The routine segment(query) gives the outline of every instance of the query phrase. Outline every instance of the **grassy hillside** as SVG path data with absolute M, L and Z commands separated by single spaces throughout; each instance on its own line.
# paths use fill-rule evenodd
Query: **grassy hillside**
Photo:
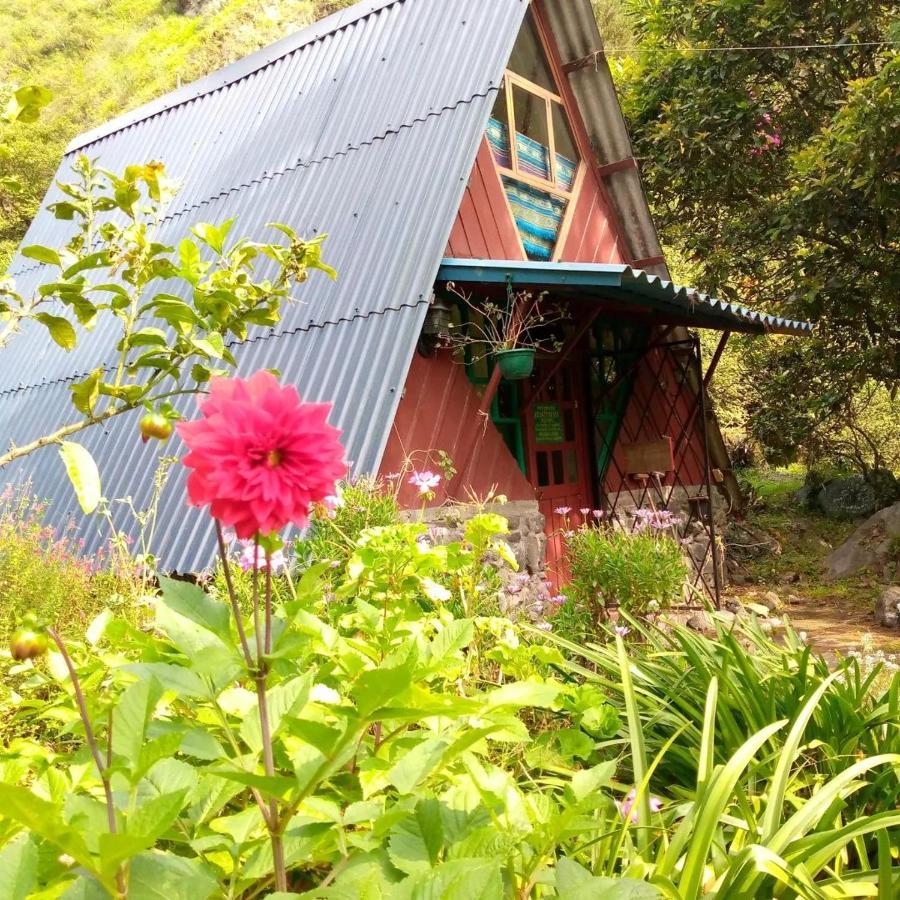
M 51 90 L 55 98 L 38 124 L 10 129 L 5 136 L 0 175 L 11 175 L 25 185 L 25 193 L 0 205 L 0 269 L 5 265 L 39 204 L 67 143 L 77 134 L 116 115 L 235 60 L 346 4 L 348 0 L 111 0 L 45 0 L 41 3 L 24 3 L 20 0 L 0 0 L 0 85 L 4 94 L 23 83 L 40 83 Z M 195 15 L 181 11 L 200 9 Z

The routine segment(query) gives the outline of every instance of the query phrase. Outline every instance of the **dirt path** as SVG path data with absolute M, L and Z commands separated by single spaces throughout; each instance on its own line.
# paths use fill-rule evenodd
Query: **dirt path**
M 810 642 L 823 654 L 834 653 L 845 655 L 851 650 L 859 650 L 865 641 L 870 640 L 872 648 L 888 654 L 900 654 L 900 631 L 875 626 L 872 613 L 849 604 L 837 604 L 833 601 L 806 601 L 801 604 L 792 604 L 786 610 L 796 631 L 806 633 Z

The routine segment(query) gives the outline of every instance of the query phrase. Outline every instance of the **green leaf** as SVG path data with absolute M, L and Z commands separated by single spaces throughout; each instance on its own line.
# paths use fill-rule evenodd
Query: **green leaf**
M 170 828 L 184 808 L 187 790 L 166 793 L 149 800 L 142 800 L 128 818 L 126 822 L 126 829 L 127 833 L 144 837 L 149 841 L 148 847 L 165 833 Z
M 48 330 L 52 339 L 61 347 L 67 351 L 72 350 L 75 346 L 77 341 L 77 337 L 73 324 L 63 317 L 52 315 L 48 313 L 37 313 L 34 318 L 43 324 Z
M 88 450 L 78 443 L 67 441 L 63 441 L 60 447 L 60 454 L 82 510 L 86 514 L 92 513 L 100 503 L 101 495 L 100 475 L 96 463 Z
M 306 673 L 276 686 L 268 691 L 268 703 L 270 734 L 273 739 L 278 735 L 284 717 L 298 714 L 306 704 L 312 684 L 313 672 Z M 240 728 L 240 736 L 251 750 L 259 753 L 262 749 L 262 743 L 258 707 L 256 707 L 244 717 Z
M 589 769 L 581 770 L 573 775 L 571 783 L 573 792 L 579 801 L 598 791 L 602 787 L 607 786 L 615 774 L 616 768 L 616 760 L 601 763 Z
M 413 666 L 409 660 L 401 666 L 364 670 L 358 675 L 351 689 L 351 694 L 356 702 L 359 715 L 364 718 L 399 695 L 409 687 L 412 679 Z
M 151 677 L 156 679 L 165 691 L 174 692 L 179 698 L 190 699 L 199 699 L 208 698 L 210 693 L 208 686 L 197 674 L 189 669 L 179 665 L 162 663 L 137 663 L 124 666 L 124 670 L 137 675 L 142 679 Z
M 200 223 L 194 226 L 191 230 L 199 239 L 205 243 L 219 255 L 223 252 L 225 241 L 236 219 L 231 218 L 218 227 L 208 223 Z
M 449 745 L 447 741 L 441 738 L 429 738 L 416 745 L 396 762 L 388 773 L 388 779 L 398 790 L 402 794 L 411 793 L 419 783 L 439 765 Z
M 37 878 L 38 851 L 30 836 L 21 833 L 0 850 L 0 900 L 24 900 L 29 897 L 35 885 Z
M 137 765 L 146 736 L 147 723 L 162 694 L 162 688 L 154 678 L 147 678 L 128 687 L 121 697 L 113 712 L 113 736 L 112 745 L 114 753 L 131 765 Z
M 18 822 L 45 840 L 54 844 L 90 871 L 95 871 L 94 862 L 83 839 L 77 830 L 67 825 L 63 820 L 56 806 L 24 788 L 0 782 L 0 808 L 4 817 Z
M 128 336 L 128 347 L 153 346 L 167 346 L 168 340 L 166 333 L 161 329 L 153 327 L 145 327 L 134 332 Z
M 206 900 L 218 889 L 217 881 L 199 861 L 159 852 L 146 852 L 133 859 L 130 869 L 128 900 Z
M 98 268 L 109 266 L 111 261 L 110 251 L 106 250 L 100 250 L 86 255 L 64 271 L 62 276 L 66 279 L 70 279 L 81 272 Z
M 59 253 L 51 248 L 40 245 L 31 245 L 23 248 L 20 252 L 24 257 L 36 260 L 46 264 L 53 265 L 61 267 L 62 263 Z
M 501 875 L 501 859 L 469 859 L 451 860 L 444 863 L 432 872 L 416 879 L 415 888 L 411 896 L 415 900 L 495 900 L 504 896 L 503 882 Z
M 187 619 L 201 626 L 224 640 L 231 641 L 230 626 L 231 611 L 227 604 L 212 597 L 196 585 L 185 581 L 162 577 L 160 581 L 161 599 L 165 606 Z
M 509 706 L 517 708 L 528 707 L 546 708 L 552 706 L 560 692 L 561 688 L 558 684 L 540 682 L 534 679 L 516 682 L 510 682 L 485 695 L 484 700 L 487 709 Z
M 432 799 L 419 801 L 413 814 L 392 829 L 388 843 L 388 854 L 393 865 L 402 872 L 411 875 L 428 871 L 438 864 L 444 841 L 444 836 L 439 801 Z
M 72 394 L 72 402 L 76 409 L 88 417 L 92 415 L 100 394 L 99 386 L 103 373 L 103 369 L 97 369 L 81 382 L 71 385 L 69 389 Z

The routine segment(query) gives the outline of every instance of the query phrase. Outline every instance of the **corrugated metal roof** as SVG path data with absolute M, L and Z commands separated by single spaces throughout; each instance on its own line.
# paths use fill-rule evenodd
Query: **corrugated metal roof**
M 192 224 L 238 216 L 234 234 L 262 236 L 265 223 L 282 220 L 308 236 L 327 231 L 326 258 L 340 273 L 336 284 L 314 274 L 276 330 L 256 332 L 237 352 L 241 372 L 274 366 L 308 398 L 334 401 L 333 422 L 344 431 L 346 447 L 358 473 L 378 468 L 438 268 L 500 79 L 527 6 L 524 0 L 384 0 L 360 3 L 264 50 L 75 140 L 62 163 L 56 180 L 68 180 L 76 152 L 85 152 L 111 170 L 158 158 L 184 185 L 166 212 L 159 240 L 176 244 Z M 68 387 L 77 377 L 104 363 L 96 348 L 112 348 L 113 333 L 97 330 L 68 355 L 47 340 L 43 329 L 26 329 L 0 356 L 0 433 L 14 443 L 25 443 L 76 417 L 68 404 Z M 100 461 L 106 495 L 146 501 L 152 486 L 154 447 L 137 441 L 133 417 L 125 416 L 84 432 L 83 440 Z M 180 473 L 167 488 L 157 531 L 157 549 L 166 565 L 184 570 L 203 566 L 210 556 L 209 522 L 184 510 Z M 37 491 L 51 500 L 51 517 L 58 524 L 77 511 L 55 451 L 50 447 L 8 468 L 0 477 L 33 481 Z M 59 245 L 69 237 L 66 225 L 42 210 L 30 227 L 23 244 Z M 29 293 L 50 276 L 50 271 L 18 255 L 9 269 L 22 293 Z M 101 541 L 95 520 L 79 527 L 90 549 Z M 50 189 L 45 204 L 57 199 L 58 189 Z
M 564 290 L 567 296 L 583 296 L 590 299 L 619 301 L 643 309 L 660 311 L 688 326 L 758 334 L 775 333 L 800 335 L 812 333 L 812 324 L 759 313 L 747 308 L 725 302 L 626 265 L 558 262 L 445 259 L 438 272 L 438 282 L 505 284 L 538 290 Z

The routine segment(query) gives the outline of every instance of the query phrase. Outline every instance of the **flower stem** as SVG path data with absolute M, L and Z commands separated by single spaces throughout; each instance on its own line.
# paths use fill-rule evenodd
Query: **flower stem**
M 109 833 L 117 834 L 116 812 L 110 782 L 107 773 L 109 765 L 105 763 L 100 751 L 87 709 L 82 687 L 73 662 L 63 641 L 53 627 L 46 630 L 58 648 L 66 666 L 73 688 L 80 715 L 84 728 L 87 742 L 104 789 Z M 128 892 L 124 869 L 121 864 L 116 871 L 116 885 L 119 898 L 126 898 Z M 108 737 L 107 760 L 111 760 L 112 750 L 112 718 L 110 712 L 110 729 Z
M 225 545 L 223 530 L 220 522 L 216 519 L 216 531 L 219 551 L 223 569 L 223 573 L 242 650 L 248 668 L 253 668 L 253 660 L 247 638 L 242 616 L 233 583 L 230 566 Z

